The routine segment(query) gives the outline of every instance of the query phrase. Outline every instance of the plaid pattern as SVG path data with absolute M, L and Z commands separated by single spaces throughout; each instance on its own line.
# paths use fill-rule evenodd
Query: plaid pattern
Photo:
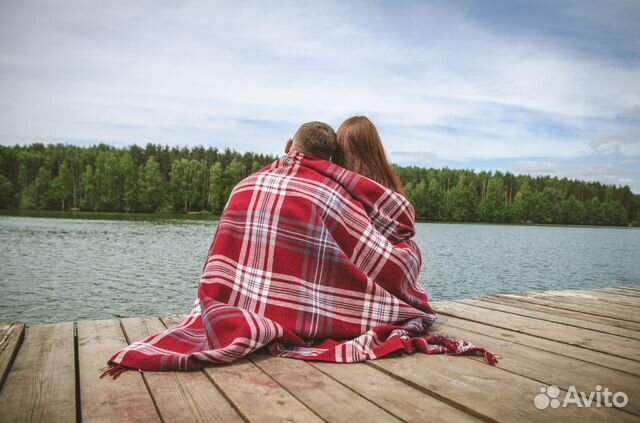
M 151 370 L 187 370 L 200 368 L 207 363 L 229 363 L 265 346 L 276 356 L 335 362 L 357 362 L 382 357 L 397 351 L 411 352 L 416 349 L 429 353 L 466 353 L 484 350 L 443 337 L 426 335 L 426 330 L 436 319 L 425 292 L 417 282 L 422 262 L 419 247 L 410 239 L 414 234 L 414 209 L 404 197 L 368 179 L 323 160 L 293 151 L 261 171 L 246 178 L 235 187 L 222 215 L 203 267 L 197 298 L 189 316 L 177 326 L 133 343 L 107 361 L 111 367 Z

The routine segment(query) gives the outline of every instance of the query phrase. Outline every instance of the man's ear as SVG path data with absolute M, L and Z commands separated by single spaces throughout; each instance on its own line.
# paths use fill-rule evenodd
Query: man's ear
M 285 149 L 285 154 L 288 154 L 290 152 L 293 142 L 293 140 L 291 139 L 289 139 L 286 144 Z

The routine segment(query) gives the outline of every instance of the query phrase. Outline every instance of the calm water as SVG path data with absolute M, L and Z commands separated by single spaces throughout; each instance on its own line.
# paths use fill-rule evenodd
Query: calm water
M 195 298 L 200 274 L 215 228 L 215 221 L 161 220 L 137 221 L 62 219 L 0 216 L 0 321 L 51 322 L 131 316 L 155 316 L 188 312 Z M 433 300 L 466 298 L 478 295 L 554 289 L 588 288 L 614 286 L 640 286 L 640 230 L 634 229 L 424 223 L 418 225 L 416 239 L 423 252 L 422 283 Z

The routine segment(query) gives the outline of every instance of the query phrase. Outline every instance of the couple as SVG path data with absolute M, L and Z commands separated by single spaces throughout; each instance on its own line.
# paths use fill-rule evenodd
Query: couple
M 333 362 L 358 362 L 416 349 L 426 353 L 483 354 L 492 365 L 496 358 L 481 348 L 440 335 L 429 335 L 426 330 L 437 319 L 418 280 L 421 264 L 421 252 L 411 238 L 414 234 L 414 208 L 404 196 L 401 183 L 388 162 L 375 126 L 365 117 L 353 117 L 343 123 L 336 134 L 330 126 L 316 121 L 302 125 L 285 147 L 286 155 L 260 171 L 246 178 L 235 187 L 222 214 L 202 272 L 197 297 L 191 312 L 179 325 L 133 343 L 108 359 L 109 368 L 103 373 L 114 377 L 129 369 L 154 370 L 198 370 L 208 363 L 230 363 L 266 346 L 273 356 Z

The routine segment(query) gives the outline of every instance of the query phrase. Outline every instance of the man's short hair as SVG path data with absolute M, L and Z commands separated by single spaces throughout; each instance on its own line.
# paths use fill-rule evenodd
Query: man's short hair
M 321 122 L 314 121 L 306 123 L 300 126 L 293 138 L 293 146 L 295 150 L 305 153 L 327 160 L 335 153 L 337 146 L 337 137 L 335 132 L 331 126 Z

